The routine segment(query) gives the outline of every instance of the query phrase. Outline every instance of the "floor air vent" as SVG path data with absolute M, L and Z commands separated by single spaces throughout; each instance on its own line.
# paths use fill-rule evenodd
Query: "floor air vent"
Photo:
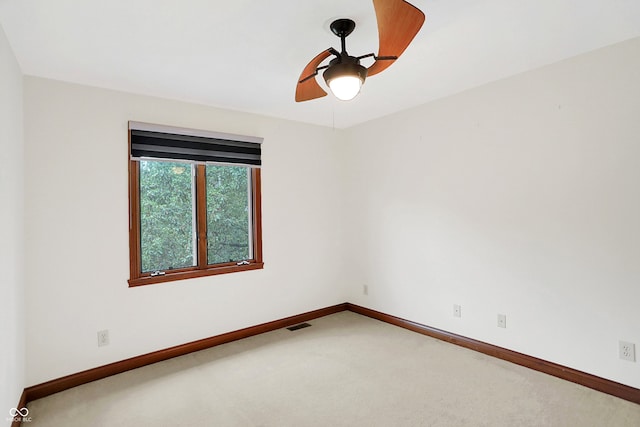
M 286 328 L 290 331 L 295 331 L 304 328 L 312 326 L 311 324 L 307 323 L 302 323 L 300 324 Z

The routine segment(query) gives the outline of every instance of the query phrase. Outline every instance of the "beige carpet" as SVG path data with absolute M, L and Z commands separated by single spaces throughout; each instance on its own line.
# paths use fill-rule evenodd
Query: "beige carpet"
M 597 426 L 640 427 L 640 406 L 587 388 L 349 312 L 343 312 L 309 322 L 313 326 L 293 332 L 283 329 L 170 360 L 91 383 L 32 402 L 28 405 L 32 419 L 29 427 L 54 426 L 371 426 Z

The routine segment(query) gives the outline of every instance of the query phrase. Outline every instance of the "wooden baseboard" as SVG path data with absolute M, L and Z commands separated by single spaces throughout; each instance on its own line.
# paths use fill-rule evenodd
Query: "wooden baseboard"
M 18 404 L 15 409 L 21 409 L 26 407 L 27 403 L 27 398 L 26 391 L 23 390 Z M 22 424 L 22 422 L 15 419 L 18 417 L 14 417 L 14 419 L 11 424 L 11 427 L 20 427 Z
M 640 389 L 635 388 L 541 359 L 455 334 L 366 308 L 347 302 L 347 310 L 372 318 L 457 345 L 541 372 L 602 392 L 606 393 L 625 400 L 640 404 Z
M 23 394 L 27 402 L 42 398 L 80 385 L 144 366 L 230 342 L 268 332 L 346 310 L 348 305 L 344 303 L 333 306 L 242 329 L 237 331 L 227 333 L 176 346 L 87 370 L 26 388 Z
M 26 388 L 22 395 L 18 408 L 24 407 L 28 402 L 93 381 L 130 370 L 226 343 L 283 328 L 346 310 L 375 319 L 485 354 L 594 389 L 640 405 L 640 389 L 635 388 L 550 362 L 510 350 L 414 322 L 350 303 L 344 303 L 220 335 L 165 349 L 102 366 Z M 11 427 L 18 427 L 20 423 L 13 423 Z

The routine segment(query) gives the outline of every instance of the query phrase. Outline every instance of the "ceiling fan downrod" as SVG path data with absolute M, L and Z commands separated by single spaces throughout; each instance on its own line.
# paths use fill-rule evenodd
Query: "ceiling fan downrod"
M 350 35 L 354 30 L 356 25 L 354 21 L 350 19 L 339 19 L 334 21 L 330 24 L 330 28 L 333 33 L 341 39 L 341 55 L 348 55 L 346 51 L 346 37 Z

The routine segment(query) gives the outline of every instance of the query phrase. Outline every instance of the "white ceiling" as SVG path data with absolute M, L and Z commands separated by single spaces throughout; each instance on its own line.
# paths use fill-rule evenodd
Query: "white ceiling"
M 334 18 L 347 17 L 357 22 L 356 31 L 346 40 L 349 53 L 359 55 L 377 51 L 377 29 L 372 0 L 0 0 L 0 22 L 25 74 L 101 87 L 198 103 L 339 128 L 344 128 L 496 80 L 621 41 L 640 36 L 640 0 L 412 0 L 413 4 L 427 14 L 425 25 L 401 58 L 386 71 L 367 80 L 359 97 L 349 102 L 337 101 L 331 96 L 302 103 L 294 102 L 295 85 L 299 74 L 312 57 L 331 46 L 339 48 L 339 39 L 330 32 L 329 25 Z

